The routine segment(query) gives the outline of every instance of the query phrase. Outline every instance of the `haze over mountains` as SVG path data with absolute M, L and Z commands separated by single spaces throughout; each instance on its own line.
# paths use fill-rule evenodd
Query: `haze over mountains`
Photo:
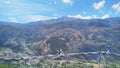
M 60 17 L 62 18 L 48 20 L 33 22 L 25 24 L 14 23 L 8 22 L 0 22 L 0 54 L 5 54 L 3 53 L 10 54 L 9 56 L 14 56 L 14 53 L 21 53 L 27 55 L 37 55 L 52 54 L 56 54 L 57 52 L 57 50 L 61 49 L 66 52 L 86 52 L 97 51 L 101 51 L 101 50 L 105 51 L 109 50 L 111 52 L 119 53 L 120 55 L 120 17 L 103 19 L 82 19 L 67 17 Z M 115 58 L 114 56 L 110 56 L 110 58 Z M 8 55 L 4 55 L 7 56 L 8 58 Z

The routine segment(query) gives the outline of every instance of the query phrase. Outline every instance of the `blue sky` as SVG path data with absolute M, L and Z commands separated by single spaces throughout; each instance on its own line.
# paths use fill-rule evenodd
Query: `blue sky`
M 51 19 L 60 17 L 65 16 L 78 18 L 85 19 L 101 18 L 102 19 L 112 17 L 119 17 L 120 15 L 120 0 L 0 0 L 0 21 L 7 21 L 19 23 L 26 23 L 34 21 L 43 20 Z

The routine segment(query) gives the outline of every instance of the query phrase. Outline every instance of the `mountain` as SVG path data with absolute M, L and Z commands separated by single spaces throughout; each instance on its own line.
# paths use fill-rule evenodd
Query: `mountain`
M 101 51 L 101 50 L 106 51 L 108 50 L 112 53 L 119 53 L 120 55 L 120 17 L 103 19 L 81 19 L 69 17 L 60 17 L 62 18 L 47 20 L 34 22 L 26 23 L 28 24 L 23 24 L 7 22 L 0 22 L 0 54 L 2 54 L 3 56 L 14 56 L 14 54 L 20 53 L 26 55 L 37 55 L 52 54 L 56 54 L 59 49 L 61 49 L 66 52 L 84 52 Z M 114 57 L 116 56 L 107 56 L 113 59 L 118 59 Z M 3 55 L 5 52 L 8 55 Z

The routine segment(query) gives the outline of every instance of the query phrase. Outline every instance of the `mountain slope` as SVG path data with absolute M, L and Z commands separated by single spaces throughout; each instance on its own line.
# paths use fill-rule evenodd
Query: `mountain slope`
M 9 48 L 11 51 L 12 49 L 12 53 L 20 53 L 28 55 L 39 55 L 48 54 L 53 53 L 51 54 L 56 54 L 59 49 L 63 49 L 66 52 L 85 52 L 98 51 L 105 50 L 103 51 L 110 50 L 110 52 L 120 53 L 120 49 L 119 51 L 120 45 L 120 18 L 99 19 L 91 19 L 89 20 L 72 18 L 64 17 L 62 17 L 62 18 L 50 20 L 44 21 L 33 22 L 26 24 L 19 24 L 15 23 L 10 24 L 8 23 L 4 23 L 0 22 L 0 44 L 1 50 Z

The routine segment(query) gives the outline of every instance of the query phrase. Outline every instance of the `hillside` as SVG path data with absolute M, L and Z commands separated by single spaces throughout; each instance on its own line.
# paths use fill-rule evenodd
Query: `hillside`
M 0 22 L 0 54 L 1 54 L 4 56 L 8 57 L 15 56 L 15 54 L 20 53 L 26 55 L 39 55 L 52 54 L 56 54 L 57 52 L 57 50 L 61 49 L 65 52 L 84 52 L 101 51 L 101 50 L 105 51 L 109 50 L 112 53 L 119 53 L 120 55 L 120 20 L 119 16 L 118 18 L 98 19 L 89 19 L 91 20 L 72 18 L 67 17 L 63 17 L 61 18 L 56 19 L 41 21 L 33 22 L 25 24 L 21 24 L 5 22 Z M 110 58 L 118 59 L 120 58 L 115 58 L 115 56 L 107 56 Z M 7 54 L 5 55 L 2 54 Z

